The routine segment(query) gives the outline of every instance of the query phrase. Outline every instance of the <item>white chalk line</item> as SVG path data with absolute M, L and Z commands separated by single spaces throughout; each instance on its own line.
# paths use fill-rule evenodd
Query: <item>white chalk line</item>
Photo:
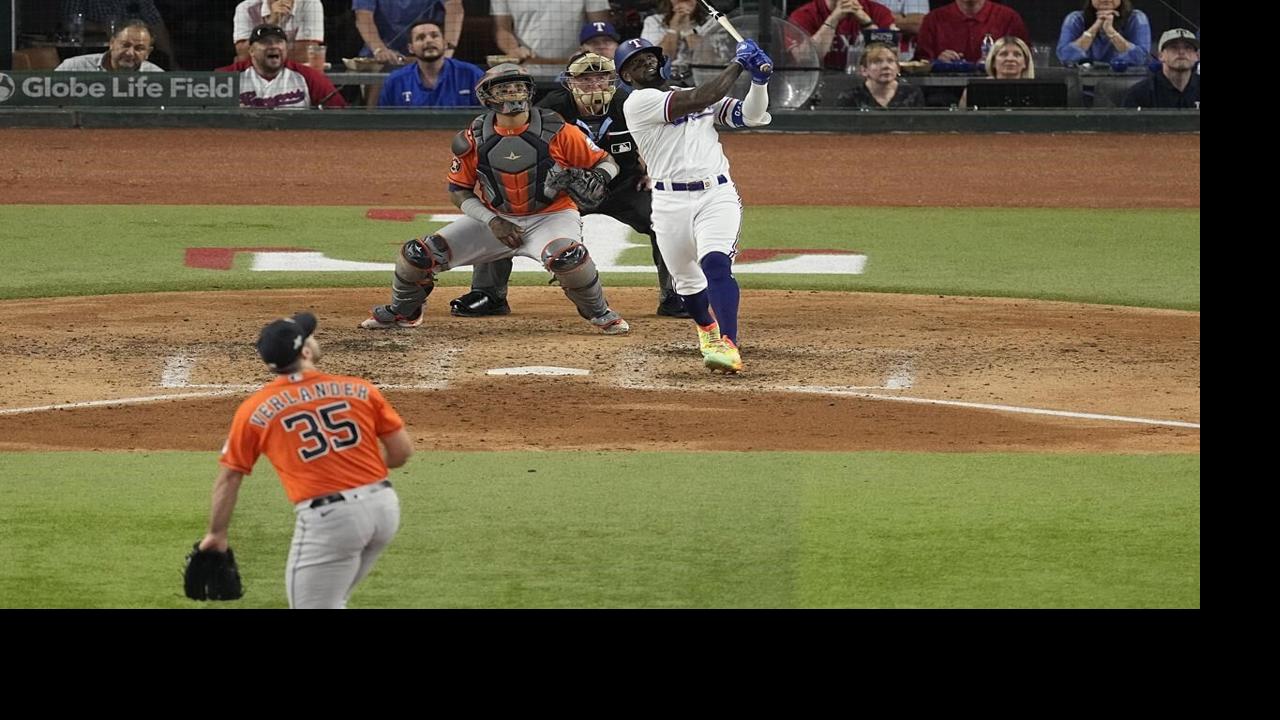
M 1100 414 L 996 404 L 888 395 L 842 388 L 803 386 L 787 386 L 771 389 L 776 391 L 857 397 L 860 398 L 946 406 L 1007 412 L 1096 420 L 1200 429 L 1200 424 L 1180 421 Z

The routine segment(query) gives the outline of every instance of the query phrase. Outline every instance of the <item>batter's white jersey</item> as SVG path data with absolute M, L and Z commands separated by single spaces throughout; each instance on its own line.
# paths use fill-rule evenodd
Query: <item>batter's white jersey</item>
M 670 99 L 678 92 L 688 92 L 692 90 L 664 90 L 646 88 L 633 91 L 622 106 L 627 123 L 652 179 L 681 182 L 714 178 L 728 173 L 729 164 L 719 140 L 716 125 L 738 128 L 747 127 L 743 114 L 742 101 L 726 97 L 700 111 L 676 118 L 669 117 Z

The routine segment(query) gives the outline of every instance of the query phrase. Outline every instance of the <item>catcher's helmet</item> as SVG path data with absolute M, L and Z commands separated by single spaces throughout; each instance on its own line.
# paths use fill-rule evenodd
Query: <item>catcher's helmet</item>
M 609 106 L 615 94 L 618 81 L 614 61 L 592 52 L 582 52 L 572 57 L 566 69 L 561 75 L 560 80 L 563 86 L 572 94 L 579 109 L 584 115 L 597 117 L 607 114 Z
M 664 80 L 669 79 L 670 75 L 671 61 L 665 55 L 661 47 L 655 45 L 651 42 L 642 38 L 634 38 L 620 43 L 614 55 L 614 63 L 619 75 L 629 59 L 637 54 L 647 52 L 655 54 L 658 59 L 661 75 Z
M 535 91 L 535 84 L 528 71 L 521 66 L 511 63 L 503 63 L 490 68 L 475 86 L 476 97 L 487 107 L 501 114 L 517 114 L 528 111 Z

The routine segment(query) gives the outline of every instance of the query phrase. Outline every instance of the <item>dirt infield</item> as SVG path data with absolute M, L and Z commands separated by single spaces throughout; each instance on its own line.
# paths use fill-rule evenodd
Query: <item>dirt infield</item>
M 1200 314 L 1001 299 L 782 291 L 744 292 L 742 329 L 746 373 L 738 377 L 713 377 L 701 368 L 690 324 L 652 316 L 656 293 L 650 289 L 610 289 L 612 304 L 633 322 L 631 336 L 603 337 L 578 318 L 556 288 L 513 288 L 511 317 L 463 320 L 449 317 L 444 307 L 458 288 L 437 290 L 422 329 L 376 333 L 355 329 L 370 305 L 384 301 L 384 289 L 251 292 L 99 297 L 0 302 L 0 449 L 217 449 L 243 387 L 265 380 L 251 343 L 265 318 L 308 307 L 319 315 L 328 371 L 364 375 L 387 386 L 421 449 L 855 450 L 1199 452 L 1200 430 L 1140 420 L 1200 421 Z M 965 206 L 1199 207 L 1199 136 L 835 136 L 728 136 L 725 143 L 746 203 Z M 0 175 L 12 203 L 182 203 L 447 205 L 440 169 L 447 164 L 447 133 L 313 133 L 189 131 L 14 131 L 0 135 Z M 19 408 L 194 393 L 223 396 L 12 414 Z M 540 365 L 579 368 L 591 374 L 571 377 L 492 376 L 488 369 Z M 124 173 L 110 159 L 115 148 L 145 147 L 146 173 Z M 266 167 L 275 158 L 291 169 L 287 195 L 275 189 Z M 1008 168 L 1031 168 L 1017 177 L 1019 198 L 1007 196 Z M 1065 411 L 1121 418 L 1028 414 L 1027 410 Z M 1100 158 L 1071 174 L 1065 159 Z M 347 183 L 331 170 L 349 168 Z

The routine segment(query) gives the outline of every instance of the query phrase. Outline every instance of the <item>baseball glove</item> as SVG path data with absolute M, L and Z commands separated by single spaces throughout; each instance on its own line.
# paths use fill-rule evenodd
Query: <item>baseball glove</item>
M 193 545 L 193 551 L 187 555 L 184 573 L 184 589 L 187 597 L 194 600 L 235 600 L 244 596 L 239 570 L 232 551 L 229 547 L 225 553 L 214 550 L 200 550 L 198 542 Z
M 581 210 L 589 210 L 599 205 L 604 199 L 610 180 L 608 175 L 603 170 L 574 168 L 564 168 L 557 164 L 550 169 L 544 186 L 549 199 L 554 197 L 562 190 L 568 193 Z

